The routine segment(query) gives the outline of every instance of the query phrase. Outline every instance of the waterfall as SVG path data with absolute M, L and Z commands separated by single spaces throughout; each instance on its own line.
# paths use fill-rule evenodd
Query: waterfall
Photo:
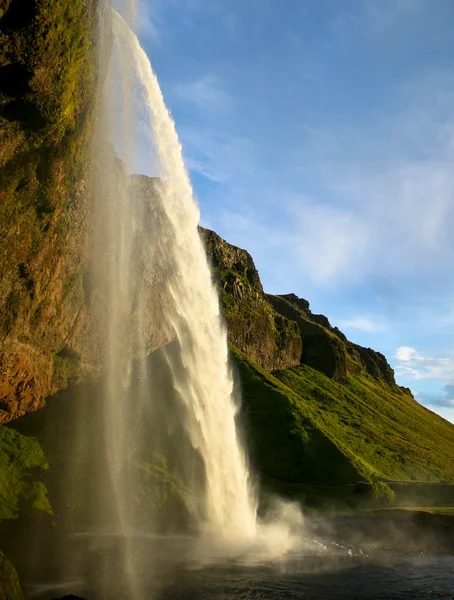
M 118 517 L 123 527 L 129 526 L 128 474 L 124 469 L 134 433 L 127 430 L 135 399 L 128 396 L 130 368 L 127 363 L 127 354 L 146 354 L 146 332 L 140 330 L 146 322 L 146 293 L 133 288 L 142 280 L 152 279 L 152 270 L 164 273 L 160 299 L 163 306 L 160 325 L 168 340 L 175 340 L 178 345 L 178 361 L 172 351 L 164 350 L 172 377 L 172 384 L 184 411 L 186 431 L 193 448 L 201 457 L 205 475 L 203 484 L 193 499 L 191 509 L 199 531 L 216 534 L 217 538 L 254 537 L 256 530 L 256 504 L 243 451 L 239 442 L 235 421 L 238 405 L 234 392 L 233 374 L 229 362 L 227 336 L 220 312 L 219 300 L 198 228 L 199 212 L 183 160 L 181 145 L 152 67 L 136 36 L 115 10 L 112 17 L 117 63 L 116 67 L 120 80 L 116 85 L 121 94 L 122 119 L 129 120 L 131 89 L 140 95 L 146 120 L 152 133 L 153 149 L 149 156 L 160 179 L 156 183 L 157 193 L 144 200 L 150 204 L 145 207 L 134 197 L 138 188 L 130 183 L 107 182 L 110 176 L 101 169 L 101 208 L 103 227 L 107 228 L 107 263 L 103 267 L 109 294 L 108 384 L 107 389 L 106 422 L 108 461 L 117 499 Z M 132 127 L 121 123 L 120 133 L 122 149 L 132 146 Z M 142 260 L 139 274 L 138 270 L 136 247 L 141 248 Z M 145 213 L 159 218 L 159 229 Z M 128 318 L 131 309 L 136 321 L 133 325 Z M 113 98 L 111 90 L 106 97 L 107 103 Z M 146 400 L 153 404 L 153 391 Z

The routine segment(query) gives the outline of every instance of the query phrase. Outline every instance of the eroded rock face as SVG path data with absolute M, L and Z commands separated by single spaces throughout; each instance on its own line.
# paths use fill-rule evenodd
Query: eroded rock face
M 276 312 L 297 323 L 302 339 L 301 363 L 306 364 L 340 383 L 347 380 L 348 374 L 365 373 L 393 387 L 397 387 L 394 378 L 394 372 L 383 355 L 369 348 L 364 348 L 349 341 L 343 333 L 336 327 L 332 327 L 328 319 L 323 315 L 313 314 L 310 310 L 309 302 L 292 294 L 277 296 L 267 295 L 268 300 Z
M 62 0 L 35 2 L 12 0 L 3 3 L 0 19 L 0 344 L 0 422 L 5 422 L 26 412 L 40 408 L 46 396 L 55 388 L 56 382 L 52 375 L 55 356 L 64 348 L 69 348 L 82 364 L 91 361 L 83 343 L 90 326 L 82 281 L 89 264 L 87 217 L 89 206 L 87 183 L 90 142 L 90 111 L 94 82 L 92 38 L 96 0 L 68 4 Z
M 269 303 L 264 293 L 258 272 L 249 253 L 228 243 L 212 231 L 200 228 L 206 247 L 220 290 L 228 332 L 229 342 L 235 346 L 250 358 L 269 371 L 284 369 L 299 364 L 301 353 L 301 340 L 296 323 L 277 313 Z
M 301 364 L 306 364 L 337 381 L 345 381 L 347 374 L 347 362 L 345 345 L 334 332 L 327 318 L 322 315 L 313 315 L 309 308 L 309 302 L 292 294 L 280 296 L 267 295 L 267 299 L 273 307 L 275 311 L 296 322 L 298 326 L 302 341 L 302 350 L 300 360 Z
M 52 375 L 52 361 L 50 357 L 41 353 L 30 345 L 22 344 L 14 339 L 3 345 L 0 357 L 0 418 L 2 422 L 6 422 L 12 418 L 20 416 L 28 412 L 38 409 L 42 404 L 45 397 L 49 394 Z

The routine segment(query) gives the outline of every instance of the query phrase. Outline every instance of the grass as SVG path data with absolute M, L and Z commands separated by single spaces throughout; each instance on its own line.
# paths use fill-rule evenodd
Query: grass
M 454 516 L 454 507 L 394 507 L 388 508 L 374 509 L 374 512 L 379 513 L 394 514 L 394 513 L 398 514 L 403 511 L 406 512 L 416 512 L 439 515 Z
M 323 503 L 323 498 L 344 499 L 351 507 L 361 499 L 376 505 L 398 502 L 418 489 L 421 497 L 426 492 L 425 503 L 434 504 L 452 495 L 450 482 L 454 482 L 454 426 L 421 406 L 408 393 L 364 374 L 350 377 L 346 384 L 338 383 L 310 367 L 302 365 L 272 374 L 265 371 L 233 348 L 233 354 L 242 383 L 245 432 L 254 466 L 268 487 L 287 495 L 311 499 L 312 505 Z M 427 496 L 427 486 L 433 493 Z
M 338 485 L 353 483 L 362 479 L 362 474 L 358 468 L 330 438 L 317 428 L 313 415 L 295 393 L 270 374 L 237 351 L 233 350 L 236 365 L 241 379 L 243 396 L 243 413 L 246 425 L 246 436 L 254 465 L 259 472 L 267 477 L 291 483 L 327 484 Z
M 439 481 L 454 482 L 454 426 L 420 405 L 408 394 L 365 375 L 351 376 L 345 385 L 337 383 L 308 367 L 302 365 L 276 374 L 277 378 L 299 396 L 312 415 L 317 426 L 341 446 L 348 448 L 368 469 L 371 476 L 384 480 L 429 481 Z

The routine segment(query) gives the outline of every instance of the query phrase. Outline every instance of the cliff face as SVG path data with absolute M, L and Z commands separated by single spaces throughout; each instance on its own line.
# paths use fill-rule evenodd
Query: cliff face
M 2 4 L 0 15 L 0 374 L 0 422 L 5 422 L 26 412 L 40 407 L 48 394 L 65 383 L 66 373 L 77 370 L 83 361 L 82 348 L 88 325 L 83 279 L 88 260 L 86 219 L 88 210 L 86 179 L 90 131 L 89 117 L 94 81 L 92 37 L 95 0 L 44 0 L 35 3 L 12 0 Z
M 307 300 L 299 298 L 294 294 L 278 296 L 267 295 L 267 299 L 276 311 L 286 317 L 295 321 L 298 325 L 302 340 L 301 364 L 305 364 L 339 382 L 346 382 L 349 375 L 366 373 L 378 381 L 384 382 L 392 387 L 396 387 L 393 370 L 383 355 L 369 348 L 364 348 L 349 341 L 343 333 L 336 327 L 332 327 L 327 317 L 310 312 L 310 306 Z
M 229 244 L 214 232 L 201 228 L 201 233 L 204 240 L 208 256 L 211 261 L 220 291 L 230 343 L 239 349 L 264 368 L 270 371 L 287 368 L 298 364 L 301 356 L 301 340 L 296 323 L 275 311 L 268 301 L 264 293 L 260 279 L 252 258 L 248 252 Z

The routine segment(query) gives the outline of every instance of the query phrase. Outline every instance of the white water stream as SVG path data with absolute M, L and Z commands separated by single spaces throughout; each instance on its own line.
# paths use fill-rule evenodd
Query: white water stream
M 159 261 L 155 268 L 165 271 L 165 302 L 162 325 L 169 339 L 177 339 L 183 368 L 175 368 L 168 355 L 175 390 L 186 408 L 186 429 L 193 447 L 201 454 L 205 471 L 205 484 L 196 501 L 194 513 L 199 519 L 199 528 L 222 537 L 253 537 L 256 531 L 256 505 L 243 452 L 236 433 L 235 418 L 238 406 L 233 394 L 233 377 L 229 362 L 226 330 L 221 319 L 218 295 L 213 283 L 204 248 L 198 232 L 199 212 L 183 160 L 181 146 L 171 117 L 165 105 L 159 85 L 148 58 L 132 31 L 120 15 L 113 12 L 113 25 L 121 78 L 131 81 L 142 99 L 153 136 L 153 168 L 161 177 L 158 193 L 151 199 L 153 210 L 161 215 L 161 222 L 166 222 L 166 234 L 155 238 L 142 227 L 140 245 L 159 245 L 149 259 Z M 123 313 L 118 291 L 124 288 L 128 296 L 129 256 L 133 256 L 127 247 L 128 235 L 115 246 L 123 251 L 114 258 L 117 269 L 111 269 L 117 301 L 111 304 L 113 329 L 118 332 Z M 128 194 L 123 194 L 124 206 L 120 206 L 116 216 L 125 224 L 135 219 L 129 215 L 137 204 Z M 124 458 L 119 451 L 110 453 L 115 478 L 121 472 L 121 462 Z M 116 441 L 125 436 L 116 428 Z M 120 351 L 120 344 L 112 343 L 114 352 Z M 121 415 L 121 407 L 115 406 L 115 412 Z M 138 306 L 136 313 L 148 309 Z M 118 224 L 112 225 L 117 232 Z

